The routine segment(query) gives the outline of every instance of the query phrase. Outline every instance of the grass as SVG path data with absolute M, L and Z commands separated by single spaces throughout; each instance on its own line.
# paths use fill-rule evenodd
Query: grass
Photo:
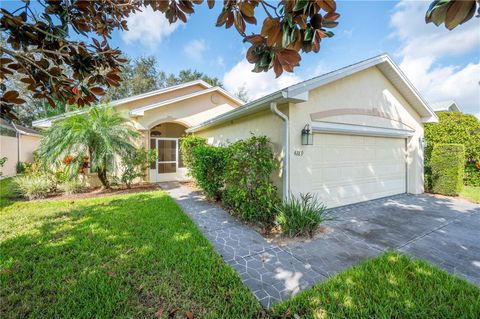
M 316 286 L 275 307 L 272 316 L 292 318 L 295 313 L 302 318 L 478 318 L 480 311 L 480 290 L 476 287 L 441 270 L 420 260 L 414 260 L 394 252 L 388 252 L 383 256 L 364 262 L 333 277 L 325 283 Z
M 480 187 L 470 186 L 464 186 L 461 192 L 460 191 L 460 196 L 469 200 L 473 202 L 478 203 L 480 204 Z
M 423 318 L 474 318 L 480 311 L 480 289 L 433 266 L 392 252 L 349 269 L 283 303 L 276 305 L 267 315 L 231 267 L 226 265 L 207 240 L 175 203 L 162 191 L 120 195 L 91 199 L 24 202 L 9 200 L 8 180 L 0 180 L 0 318 L 167 318 L 179 308 L 174 318 L 185 318 L 186 311 L 191 310 L 196 318 L 294 318 L 296 313 L 302 318 Z
M 261 310 L 259 303 L 244 285 L 233 269 L 226 265 L 207 240 L 175 203 L 166 193 L 159 191 L 72 201 L 13 202 L 5 198 L 8 194 L 7 181 L 2 180 L 0 185 L 2 198 L 0 217 L 0 301 L 0 318 L 151 318 L 156 315 L 165 318 L 178 307 L 178 318 L 185 318 L 185 312 L 191 310 L 196 318 L 255 318 Z

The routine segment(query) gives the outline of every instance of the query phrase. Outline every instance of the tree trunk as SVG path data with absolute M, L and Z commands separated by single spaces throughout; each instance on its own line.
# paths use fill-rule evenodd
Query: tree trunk
M 107 172 L 106 167 L 102 166 L 104 167 L 98 168 L 97 174 L 99 178 L 100 181 L 105 189 L 109 189 L 110 187 L 110 185 L 107 176 Z

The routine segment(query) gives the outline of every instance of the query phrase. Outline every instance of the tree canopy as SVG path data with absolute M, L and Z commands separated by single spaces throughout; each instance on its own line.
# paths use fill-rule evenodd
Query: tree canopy
M 480 161 L 480 122 L 474 115 L 457 112 L 438 112 L 439 119 L 439 123 L 427 123 L 425 126 L 425 131 L 424 135 L 427 141 L 426 157 L 427 161 L 431 156 L 431 152 L 435 144 L 463 144 L 465 147 L 465 157 L 468 162 L 475 162 Z
M 37 0 L 41 11 L 33 12 L 30 0 L 22 0 L 22 4 L 14 12 L 1 8 L 0 29 L 8 44 L 0 46 L 0 78 L 1 82 L 0 115 L 14 117 L 13 106 L 26 103 L 15 87 L 8 86 L 8 80 L 14 75 L 19 75 L 34 99 L 45 100 L 54 108 L 57 100 L 63 104 L 83 106 L 93 104 L 110 88 L 119 86 L 122 79 L 120 66 L 127 62 L 118 48 L 111 48 L 109 41 L 114 30 L 128 30 L 127 17 L 147 6 L 164 15 L 171 24 L 180 21 L 187 22 L 187 16 L 194 13 L 196 6 L 202 4 L 203 0 L 95 0 Z M 278 78 L 284 71 L 291 72 L 300 64 L 300 53 L 319 52 L 322 39 L 335 36 L 330 29 L 335 27 L 340 14 L 336 12 L 336 0 L 284 0 L 277 2 L 262 0 L 224 0 L 221 4 L 212 0 L 206 0 L 210 10 L 216 5 L 220 12 L 215 23 L 216 27 L 234 28 L 250 46 L 246 54 L 247 60 L 254 65 L 253 72 L 273 70 Z M 435 0 L 427 12 L 426 22 L 432 21 L 438 25 L 444 22 L 447 28 L 451 29 L 471 18 L 480 0 Z M 260 10 L 266 14 L 260 33 L 247 34 L 247 25 L 256 25 Z
M 200 79 L 208 83 L 213 86 L 218 86 L 222 87 L 223 85 L 218 78 L 209 76 L 200 71 L 188 69 L 179 71 L 178 74 L 167 73 L 159 69 L 157 59 L 153 56 L 143 57 L 130 60 L 124 65 L 119 86 L 109 89 L 102 98 L 102 102 L 107 102 L 152 91 L 155 90 Z

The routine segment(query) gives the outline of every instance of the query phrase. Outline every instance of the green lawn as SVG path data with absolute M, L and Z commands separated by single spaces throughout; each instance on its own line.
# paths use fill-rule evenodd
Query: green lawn
M 422 261 L 412 259 L 394 252 L 390 252 L 378 258 L 364 262 L 337 275 L 324 284 L 318 285 L 277 306 L 274 310 L 275 316 L 287 313 L 296 313 L 302 318 L 453 318 L 478 318 L 480 314 L 480 289 L 446 273 Z
M 255 298 L 243 284 L 234 270 L 225 264 L 206 239 L 170 197 L 162 191 L 150 192 L 82 200 L 22 202 L 13 202 L 3 199 L 0 217 L 0 279 L 0 318 L 151 318 L 162 308 L 165 319 L 171 311 L 179 307 L 178 318 L 185 318 L 186 311 L 191 310 L 197 318 L 253 318 L 262 309 Z M 2 196 L 6 195 L 6 181 L 1 181 Z
M 480 203 L 480 187 L 468 186 L 464 186 L 462 192 L 461 190 L 460 196 L 470 200 L 471 201 L 476 203 Z
M 8 199 L 7 179 L 0 182 L 0 318 L 114 318 L 167 318 L 169 313 L 179 308 L 175 318 L 185 318 L 185 312 L 191 309 L 196 318 L 263 318 L 261 307 L 236 274 L 216 253 L 207 240 L 175 203 L 163 191 L 158 191 L 81 200 L 22 202 Z M 296 313 L 302 318 L 375 317 L 418 318 L 468 318 L 480 313 L 480 290 L 476 287 L 420 261 L 413 261 L 398 254 L 388 253 L 382 257 L 363 263 L 336 276 L 326 283 L 318 285 L 277 306 L 267 314 L 268 318 L 293 318 Z

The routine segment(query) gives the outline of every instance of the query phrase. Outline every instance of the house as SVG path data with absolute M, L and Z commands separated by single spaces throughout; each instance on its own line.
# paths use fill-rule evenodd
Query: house
M 148 149 L 158 149 L 158 162 L 152 164 L 146 179 L 151 182 L 159 182 L 186 179 L 186 172 L 179 146 L 179 141 L 186 133 L 186 129 L 200 124 L 205 121 L 243 105 L 243 102 L 219 87 L 213 87 L 202 80 L 198 80 L 126 98 L 109 103 L 115 110 L 131 120 L 133 124 L 141 133 L 144 147 Z M 39 128 L 48 128 L 54 122 L 73 115 L 85 113 L 88 109 L 84 109 L 44 119 L 34 121 L 33 126 Z M 90 184 L 98 184 L 94 174 L 90 179 Z
M 119 112 L 124 112 L 143 133 L 146 148 L 158 149 L 159 161 L 150 167 L 148 179 L 153 182 L 185 179 L 185 170 L 177 143 L 185 133 L 203 136 L 213 145 L 221 145 L 247 138 L 253 134 L 268 136 L 281 163 L 280 168 L 272 178 L 283 196 L 308 192 L 316 194 L 329 208 L 402 193 L 423 193 L 423 122 L 434 122 L 439 119 L 405 76 L 387 55 L 381 55 L 288 87 L 251 102 L 244 104 L 220 88 L 212 88 L 201 80 L 125 99 L 112 103 Z M 39 120 L 33 124 L 38 127 L 47 127 L 61 117 Z
M 7 161 L 1 169 L 3 178 L 16 175 L 16 171 L 17 163 L 22 162 L 29 162 L 33 161 L 33 153 L 39 146 L 41 137 L 40 132 L 24 126 L 9 122 L 3 119 L 0 119 L 0 158 L 6 157 Z
M 460 108 L 459 107 L 455 101 L 451 100 L 449 101 L 444 101 L 440 102 L 432 103 L 432 109 L 436 112 L 461 112 Z

